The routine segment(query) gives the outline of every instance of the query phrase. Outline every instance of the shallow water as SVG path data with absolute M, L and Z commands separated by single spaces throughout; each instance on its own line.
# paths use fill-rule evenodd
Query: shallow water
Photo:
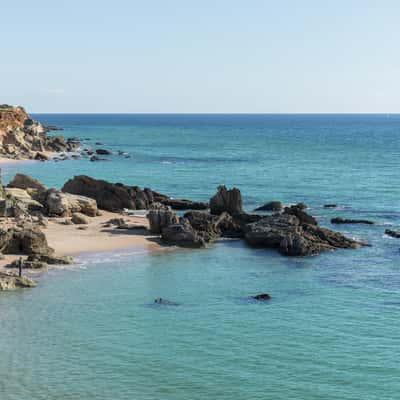
M 345 250 L 307 258 L 285 258 L 272 251 L 249 249 L 239 241 L 222 241 L 206 250 L 176 250 L 153 255 L 131 250 L 117 253 L 81 255 L 75 268 L 52 271 L 41 279 L 38 289 L 6 293 L 0 296 L 0 400 L 73 399 L 289 399 L 396 399 L 399 391 L 400 318 L 400 241 L 383 235 L 386 227 L 400 228 L 400 198 L 398 161 L 400 153 L 400 116 L 246 115 L 163 115 L 85 115 L 35 116 L 47 123 L 66 127 L 65 135 L 92 138 L 86 143 L 103 142 L 103 147 L 129 152 L 131 159 L 113 155 L 110 162 L 91 163 L 87 160 L 7 166 L 4 171 L 5 181 L 18 169 L 37 177 L 49 185 L 59 187 L 72 175 L 82 173 L 134 185 L 148 186 L 171 195 L 199 200 L 207 200 L 221 183 L 240 186 L 248 211 L 268 200 L 306 201 L 322 225 L 330 227 L 331 216 L 362 217 L 378 221 L 374 226 L 334 226 L 350 236 L 368 240 L 374 246 L 357 250 Z M 249 295 L 269 292 L 274 298 L 265 304 L 249 300 Z M 158 296 L 176 302 L 178 307 L 153 304 Z M 326 210 L 321 205 L 332 202 L 340 204 L 340 209 Z

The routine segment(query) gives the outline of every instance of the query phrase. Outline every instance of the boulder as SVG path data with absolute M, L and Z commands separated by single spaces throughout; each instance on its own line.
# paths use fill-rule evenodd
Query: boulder
M 175 213 L 169 210 L 150 210 L 147 216 L 149 223 L 149 228 L 151 233 L 157 234 L 161 234 L 162 230 L 170 225 L 177 224 L 179 221 L 179 219 Z
M 20 277 L 18 276 L 0 272 L 0 290 L 14 290 L 20 288 L 31 288 L 36 286 L 36 283 L 31 279 L 25 276 Z
M 15 209 L 17 205 L 21 210 L 24 210 L 29 213 L 41 212 L 44 206 L 39 202 L 33 199 L 29 193 L 23 189 L 6 187 L 5 189 L 5 193 L 11 203 L 10 204 L 15 210 L 10 214 L 14 215 L 16 214 Z
M 163 241 L 169 244 L 178 246 L 183 247 L 198 248 L 205 247 L 205 242 L 203 238 L 199 236 L 197 232 L 193 229 L 188 220 L 182 219 L 179 223 L 170 225 L 162 229 L 161 237 Z
M 65 183 L 62 189 L 63 192 L 84 196 L 95 199 L 99 208 L 110 211 L 119 211 L 125 208 L 130 209 L 136 209 L 135 201 L 128 187 L 121 184 L 115 184 L 102 180 L 98 180 L 87 176 L 82 175 L 80 176 L 76 176 Z
M 266 217 L 257 222 L 247 225 L 245 235 L 246 242 L 250 245 L 277 249 L 283 254 L 289 256 L 305 256 L 318 254 L 323 251 L 339 249 L 340 248 L 358 248 L 367 244 L 352 240 L 339 233 L 318 226 L 314 224 L 310 224 L 299 219 L 296 215 L 284 213 Z
M 92 217 L 96 216 L 98 210 L 96 201 L 93 199 L 88 197 L 66 193 L 55 189 L 51 189 L 43 194 L 40 200 L 45 207 L 50 216 L 54 216 L 67 217 L 72 216 L 73 213 L 78 212 Z
M 12 180 L 8 183 L 7 187 L 10 188 L 17 188 L 26 190 L 29 189 L 36 189 L 40 191 L 43 191 L 47 190 L 46 186 L 44 185 L 36 179 L 31 177 L 28 175 L 17 173 Z
M 282 202 L 278 201 L 271 201 L 255 209 L 255 211 L 280 211 L 283 209 L 283 205 Z
M 81 225 L 87 225 L 89 222 L 88 218 L 84 214 L 77 212 L 76 212 L 72 214 L 72 216 L 71 220 L 74 224 Z
M 209 200 L 211 214 L 218 215 L 224 212 L 227 212 L 232 215 L 243 213 L 243 205 L 242 198 L 240 190 L 236 188 L 228 189 L 224 186 L 218 186 L 218 192 Z
M 69 256 L 60 256 L 52 254 L 33 254 L 28 256 L 27 261 L 32 262 L 41 262 L 46 264 L 57 265 L 69 265 L 73 263 L 73 258 Z M 24 263 L 25 264 L 26 260 Z
M 6 230 L 0 231 L 0 251 L 4 254 L 24 254 L 28 255 L 35 254 L 52 255 L 55 251 L 48 246 L 46 237 L 42 231 L 37 227 L 32 225 L 27 224 L 24 226 L 15 226 Z
M 349 219 L 338 217 L 334 218 L 332 218 L 331 221 L 332 224 L 364 224 L 373 225 L 374 223 L 373 221 L 360 219 Z
M 210 214 L 198 211 L 192 211 L 187 213 L 183 216 L 190 224 L 191 226 L 202 239 L 206 242 L 210 242 L 216 239 L 221 233 L 216 223 L 217 221 L 217 217 L 210 215 Z

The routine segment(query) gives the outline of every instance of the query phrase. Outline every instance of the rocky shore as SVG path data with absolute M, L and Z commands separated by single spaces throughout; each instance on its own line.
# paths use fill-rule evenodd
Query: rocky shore
M 80 142 L 76 139 L 66 139 L 62 136 L 48 136 L 50 130 L 60 130 L 57 127 L 45 126 L 39 122 L 32 119 L 23 107 L 17 107 L 6 105 L 0 105 L 0 157 L 17 160 L 28 159 L 45 161 L 51 159 L 53 153 L 72 152 L 78 149 Z
M 16 258 L 23 256 L 25 270 L 46 270 L 51 264 L 72 264 L 72 258 L 65 255 L 81 251 L 104 250 L 116 247 L 145 246 L 175 246 L 191 248 L 200 248 L 208 246 L 220 238 L 238 238 L 244 240 L 249 246 L 275 249 L 285 256 L 308 256 L 338 249 L 355 249 L 368 244 L 345 237 L 340 233 L 319 226 L 317 220 L 305 211 L 306 205 L 301 203 L 268 215 L 246 213 L 243 208 L 242 194 L 238 188 L 228 189 L 222 185 L 208 203 L 182 199 L 175 199 L 150 189 L 99 180 L 83 175 L 76 176 L 66 182 L 61 190 L 49 188 L 29 175 L 17 174 L 7 187 L 0 187 L 0 217 L 2 224 L 0 235 L 0 252 L 13 258 L 4 271 L 11 271 L 17 267 Z M 17 279 L 15 275 L 0 270 L 0 288 L 34 287 L 34 281 Z M 145 210 L 146 218 L 128 216 L 133 210 Z M 75 241 L 79 241 L 80 246 L 74 246 Z M 52 248 L 48 242 L 55 243 Z

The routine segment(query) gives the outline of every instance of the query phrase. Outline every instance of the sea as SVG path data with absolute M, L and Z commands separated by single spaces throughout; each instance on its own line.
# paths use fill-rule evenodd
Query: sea
M 83 148 L 104 148 L 114 151 L 107 161 L 91 162 L 87 159 L 11 164 L 2 167 L 2 180 L 6 183 L 18 172 L 29 174 L 51 187 L 60 188 L 71 176 L 83 174 L 116 182 L 150 188 L 174 197 L 207 201 L 222 184 L 240 189 L 247 212 L 268 201 L 279 200 L 287 204 L 305 202 L 321 226 L 337 230 L 351 237 L 368 242 L 372 246 L 354 250 L 341 250 L 310 257 L 285 257 L 272 250 L 249 248 L 240 240 L 221 240 L 206 249 L 189 250 L 177 249 L 154 253 L 135 248 L 114 252 L 88 253 L 77 256 L 75 266 L 51 271 L 38 279 L 38 288 L 0 293 L 0 400 L 292 400 L 383 400 L 400 398 L 400 240 L 385 235 L 385 229 L 400 229 L 400 115 L 180 114 L 38 114 L 33 117 L 45 124 L 61 126 L 66 137 L 81 137 Z M 370 219 L 375 225 L 330 225 L 333 217 Z M 259 293 L 270 293 L 272 300 L 258 303 L 249 297 Z M 171 305 L 154 304 L 154 298 L 170 299 Z M 326 203 L 337 203 L 336 209 L 323 208 Z

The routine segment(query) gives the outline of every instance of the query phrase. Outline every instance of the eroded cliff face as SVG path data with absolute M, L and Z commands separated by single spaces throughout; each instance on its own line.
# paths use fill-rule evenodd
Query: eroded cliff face
M 58 152 L 73 151 L 80 145 L 76 141 L 70 140 L 65 140 L 63 136 L 48 136 L 49 129 L 39 122 L 32 119 L 23 107 L 4 105 L 0 105 L 0 156 L 17 159 L 36 159 L 45 160 L 50 158 L 49 153 Z

